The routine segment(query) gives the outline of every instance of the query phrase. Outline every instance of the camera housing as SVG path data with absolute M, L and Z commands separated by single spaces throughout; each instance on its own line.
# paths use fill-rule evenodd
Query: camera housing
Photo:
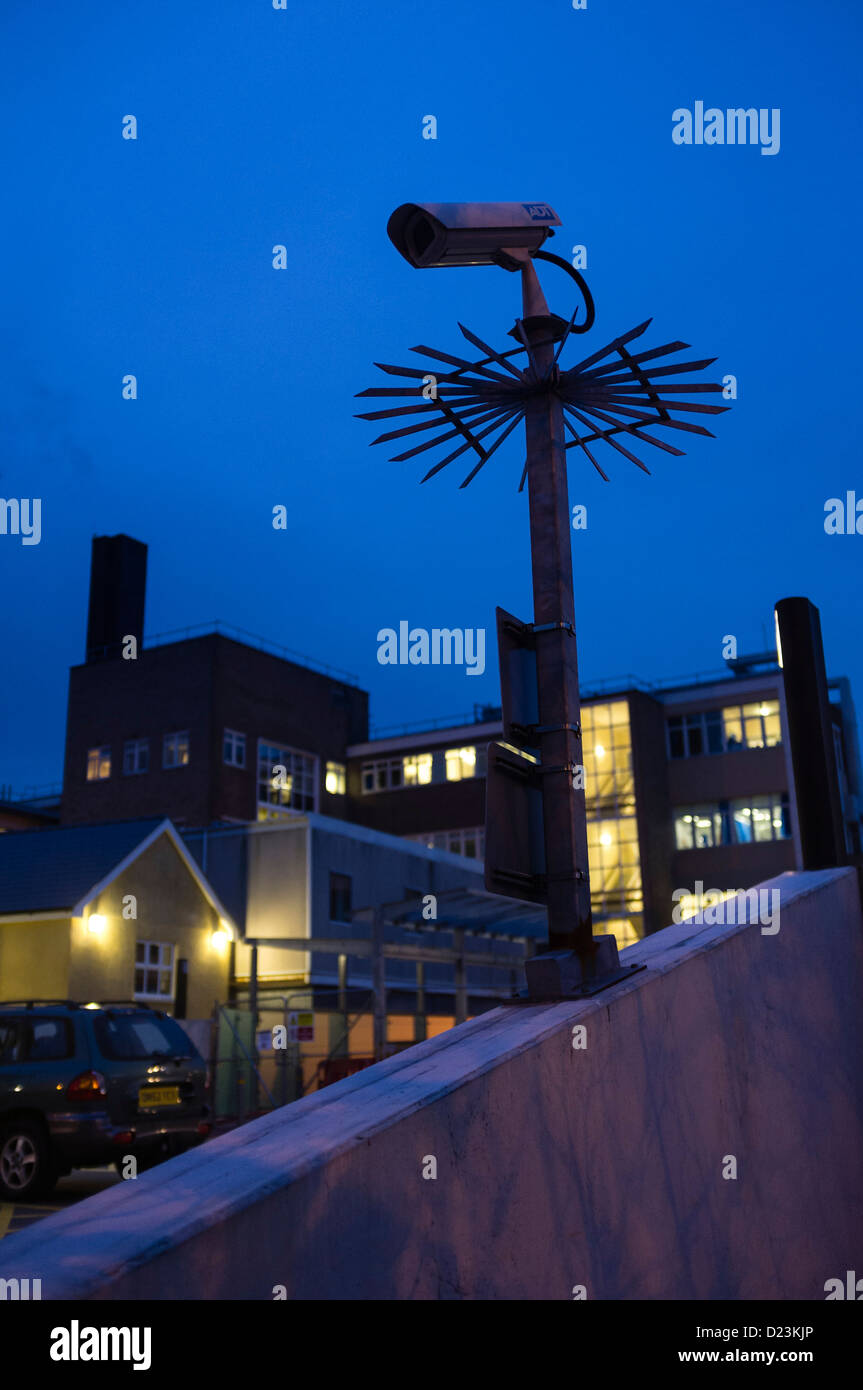
M 454 266 L 498 265 L 510 270 L 520 269 L 525 255 L 533 255 L 562 222 L 548 203 L 467 203 L 403 204 L 392 213 L 387 226 L 388 235 L 399 253 L 415 268 L 436 268 Z M 514 252 L 522 252 L 521 258 L 515 257 Z

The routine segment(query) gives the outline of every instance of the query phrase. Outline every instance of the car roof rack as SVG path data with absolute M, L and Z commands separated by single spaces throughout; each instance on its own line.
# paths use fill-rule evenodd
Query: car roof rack
M 0 1009 L 20 1007 L 31 1009 L 37 1006 L 61 1006 L 69 1008 L 78 1008 L 82 1006 L 74 1000 L 55 998 L 31 998 L 29 999 L 7 1000 L 0 1001 Z
M 120 1006 L 140 1009 L 152 1012 L 162 1012 L 145 1002 L 132 999 L 94 1000 L 85 1002 L 67 999 L 55 998 L 30 998 L 14 1000 L 0 1000 L 0 1011 L 4 1008 L 23 1008 L 30 1009 L 43 1006 L 60 1006 L 72 1009 L 87 1009 L 91 1004 L 99 1008 Z
M 140 1000 L 128 999 L 112 999 L 104 1000 L 92 1001 L 94 1003 L 98 1003 L 99 1007 L 115 1007 L 119 1006 L 142 1009 L 152 1012 L 159 1012 L 149 1004 Z

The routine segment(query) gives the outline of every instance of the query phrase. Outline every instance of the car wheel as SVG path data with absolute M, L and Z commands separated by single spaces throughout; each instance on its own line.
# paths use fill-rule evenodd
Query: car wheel
M 9 1124 L 0 1133 L 0 1192 L 9 1201 L 22 1201 L 49 1193 L 57 1181 L 58 1173 L 52 1159 L 49 1144 L 45 1135 L 37 1124 L 22 1121 Z

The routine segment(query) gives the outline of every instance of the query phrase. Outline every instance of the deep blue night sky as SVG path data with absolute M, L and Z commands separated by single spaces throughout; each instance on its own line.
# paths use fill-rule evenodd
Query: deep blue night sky
M 648 449 L 651 478 L 605 448 L 606 485 L 581 458 L 571 462 L 570 500 L 588 505 L 588 530 L 573 536 L 580 660 L 585 682 L 630 671 L 648 679 L 719 668 L 723 634 L 736 634 L 742 651 L 762 648 L 776 598 L 803 592 L 820 607 L 830 674 L 849 674 L 863 703 L 860 585 L 863 536 L 825 536 L 824 501 L 863 486 L 856 426 L 860 282 L 860 7 L 851 0 L 591 0 L 583 13 L 564 0 L 462 0 L 451 6 L 289 0 L 284 12 L 267 0 L 151 0 L 142 5 L 5 2 L 0 27 L 4 205 L 0 419 L 0 494 L 42 498 L 42 543 L 0 535 L 4 677 L 0 686 L 0 781 L 18 786 L 60 780 L 68 665 L 83 659 L 90 536 L 125 531 L 149 543 L 148 632 L 220 618 L 358 674 L 379 725 L 460 713 L 498 696 L 494 642 L 483 678 L 446 668 L 379 667 L 375 633 L 406 618 L 415 626 L 493 627 L 495 604 L 531 617 L 527 495 L 517 493 L 523 450 L 515 435 L 465 492 L 460 461 L 421 488 L 424 460 L 391 465 L 353 394 L 377 381 L 374 360 L 408 362 L 415 342 L 461 352 L 458 319 L 501 347 L 520 307 L 518 278 L 495 269 L 413 272 L 384 233 L 390 210 L 406 200 L 549 200 L 565 224 L 548 248 L 568 257 L 573 243 L 586 243 L 597 327 L 574 344 L 578 357 L 653 314 L 643 347 L 681 338 L 739 380 L 739 399 L 709 441 L 675 434 L 683 460 Z M 705 105 L 781 109 L 781 151 L 767 157 L 756 147 L 678 147 L 671 139 L 673 109 Z M 551 307 L 568 318 L 574 302 L 564 275 L 540 268 Z M 290 246 L 291 269 L 272 269 L 274 244 Z M 120 398 L 125 373 L 138 376 L 138 401 Z M 288 507 L 288 531 L 272 530 L 272 507 Z M 137 142 L 120 138 L 125 114 L 139 120 Z M 437 116 L 438 140 L 422 139 L 424 115 Z

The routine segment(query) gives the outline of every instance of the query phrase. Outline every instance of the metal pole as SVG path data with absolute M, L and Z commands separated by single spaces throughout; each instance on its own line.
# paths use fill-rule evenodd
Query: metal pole
M 455 967 L 455 1024 L 457 1025 L 465 1022 L 467 1017 L 467 996 L 466 969 L 464 955 L 465 932 L 463 928 L 456 928 L 453 932 L 453 942 L 457 955 Z
M 283 1019 L 284 1033 L 286 1045 L 284 1051 L 284 1059 L 282 1081 L 282 1103 L 287 1105 L 288 1099 L 288 1048 L 287 1044 L 288 1034 L 288 997 L 283 995 Z
M 249 1100 L 250 1107 L 254 1112 L 258 1107 L 259 1096 L 258 1089 L 258 1074 L 259 1056 L 257 1042 L 258 1004 L 258 944 L 253 944 L 251 948 L 250 967 L 249 1004 L 252 1026 L 252 1071 L 250 1075 Z
M 384 944 L 384 931 L 383 914 L 380 907 L 376 906 L 373 911 L 371 936 L 372 944 L 372 977 L 374 997 L 373 1036 L 373 1047 L 375 1062 L 384 1059 L 386 1049 L 387 1022 Z
M 416 962 L 416 1009 L 414 1027 L 415 1042 L 425 1040 L 427 1033 L 426 1006 L 424 982 L 424 964 L 421 960 Z
M 347 955 L 341 952 L 338 956 L 337 969 L 338 967 L 338 1010 L 340 1014 L 347 1015 Z
M 560 400 L 550 389 L 529 401 L 525 416 L 527 452 L 541 765 L 550 949 L 573 949 L 586 961 L 594 956 L 588 865 L 585 791 L 573 786 L 573 768 L 583 763 L 580 729 L 580 712 L 563 408 Z M 539 373 L 553 372 L 554 344 L 550 341 L 551 317 L 532 264 L 523 269 L 524 327 Z
M 338 1047 L 339 1054 L 345 1055 L 349 1054 L 348 1031 L 347 979 L 347 957 L 346 953 L 340 953 L 337 958 L 338 970 L 338 984 L 337 1011 L 338 1027 L 342 1041 Z
M 806 597 L 789 597 L 776 602 L 775 611 L 790 742 L 790 757 L 796 801 L 803 869 L 822 869 L 847 863 L 849 850 L 841 801 L 835 751 L 833 725 L 826 674 L 819 610 Z

